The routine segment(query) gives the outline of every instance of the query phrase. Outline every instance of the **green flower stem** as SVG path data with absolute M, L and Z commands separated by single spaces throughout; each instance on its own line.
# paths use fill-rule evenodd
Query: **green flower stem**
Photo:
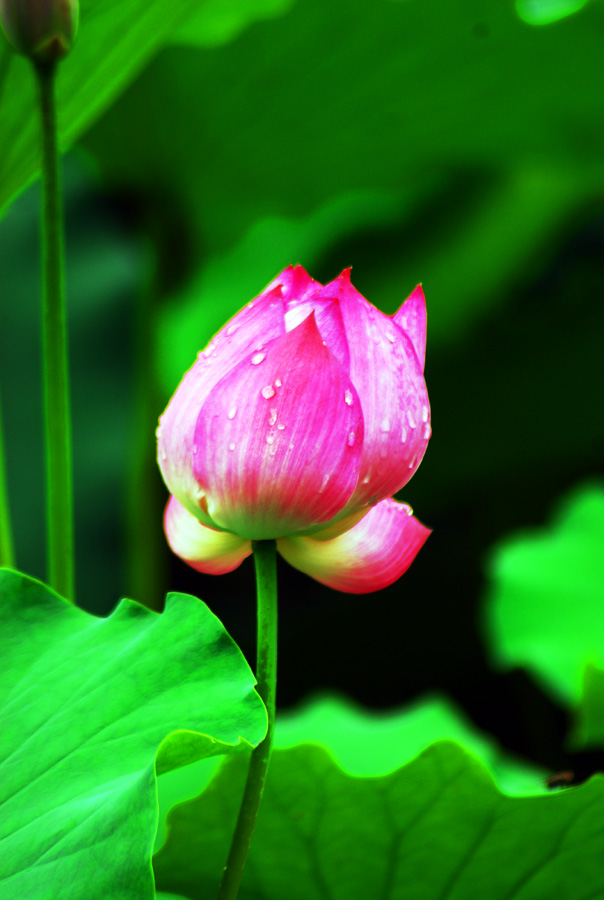
M 14 554 L 12 533 L 6 472 L 4 448 L 4 438 L 2 418 L 0 408 L 0 566 L 10 567 L 14 567 Z
M 266 737 L 253 751 L 243 796 L 228 858 L 217 900 L 236 900 L 251 842 L 266 779 L 271 751 L 275 716 L 277 660 L 277 591 L 276 568 L 276 541 L 270 540 L 253 542 L 257 589 L 257 690 L 266 707 L 268 715 L 268 727 Z
M 60 184 L 56 113 L 56 63 L 34 65 L 38 80 L 42 130 L 42 176 L 43 198 L 42 233 L 43 269 L 43 361 L 46 456 L 47 561 L 49 584 L 63 597 L 74 600 L 74 554 L 70 411 L 69 407 L 67 342 L 64 283 L 63 218 Z

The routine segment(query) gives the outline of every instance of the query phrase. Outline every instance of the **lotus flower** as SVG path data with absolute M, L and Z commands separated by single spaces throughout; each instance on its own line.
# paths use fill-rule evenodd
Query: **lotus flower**
M 406 570 L 431 532 L 414 517 L 409 506 L 391 499 L 413 475 L 423 456 L 431 433 L 429 403 L 423 373 L 426 327 L 425 297 L 419 285 L 392 318 L 372 306 L 351 284 L 349 269 L 325 287 L 312 279 L 301 266 L 287 268 L 217 334 L 184 377 L 161 418 L 158 430 L 158 462 L 171 495 L 165 514 L 165 531 L 173 552 L 202 573 L 219 574 L 234 570 L 252 551 L 252 541 L 276 538 L 278 550 L 290 564 L 330 587 L 355 594 L 373 591 L 391 584 Z

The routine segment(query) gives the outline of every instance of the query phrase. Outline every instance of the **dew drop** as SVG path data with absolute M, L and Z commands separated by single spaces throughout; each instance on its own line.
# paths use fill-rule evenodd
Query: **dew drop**
M 274 442 L 274 435 L 270 434 L 268 436 L 267 434 L 266 440 L 267 444 L 272 445 Z
M 344 397 L 345 401 L 345 402 L 348 406 L 352 406 L 353 400 L 353 396 L 352 392 L 348 389 L 346 389 Z
M 429 411 L 427 406 L 423 404 L 422 409 L 422 420 L 425 424 L 428 421 Z
M 387 332 L 387 338 L 390 343 L 395 343 L 396 338 L 394 333 L 390 332 Z
M 232 420 L 235 416 L 237 412 L 237 406 L 232 406 L 228 413 L 228 419 Z
M 324 475 L 322 481 L 321 486 L 319 489 L 319 493 L 322 493 L 327 485 L 328 481 L 329 483 L 330 476 L 331 475 L 328 474 Z
M 424 432 L 424 439 L 428 439 L 431 437 L 432 431 L 430 423 L 426 423 L 425 425 Z
M 289 444 L 289 449 L 292 450 L 294 449 L 294 444 L 295 443 L 291 442 Z
M 228 327 L 225 333 L 229 336 L 233 334 L 237 331 L 238 327 L 238 325 L 234 324 Z
M 370 475 L 366 475 L 363 479 L 363 482 L 361 483 L 365 484 L 369 483 L 370 479 Z
M 277 412 L 276 408 L 271 408 L 270 410 L 269 425 L 273 426 L 276 422 L 277 416 Z
M 229 449 L 230 451 L 234 451 L 235 447 L 236 446 L 234 442 L 231 442 L 229 445 Z
M 276 379 L 274 383 L 276 387 L 281 387 L 282 383 L 281 379 Z
M 416 428 L 417 424 L 417 422 L 411 409 L 407 409 L 406 414 L 409 425 L 412 429 Z
M 407 430 L 403 425 L 401 432 L 401 442 L 404 444 L 407 438 Z
M 347 443 L 349 447 L 355 446 L 354 445 L 356 437 L 354 430 L 351 430 L 348 435 Z
M 266 354 L 262 352 L 258 352 L 253 356 L 251 361 L 252 365 L 257 365 L 261 363 L 266 357 Z
M 279 423 L 277 426 L 277 429 L 280 430 L 284 430 L 285 426 L 283 423 Z
M 165 449 L 162 448 L 161 451 L 161 456 L 162 460 L 166 461 L 167 455 Z
M 268 385 L 263 388 L 261 392 L 263 397 L 268 400 L 272 398 L 276 394 L 275 390 L 272 385 Z
M 388 417 L 385 417 L 382 421 L 380 428 L 381 432 L 384 433 L 388 433 L 390 430 L 390 421 Z

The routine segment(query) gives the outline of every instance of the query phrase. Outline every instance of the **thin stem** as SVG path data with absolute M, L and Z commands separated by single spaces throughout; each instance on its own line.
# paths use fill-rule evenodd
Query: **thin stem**
M 4 450 L 4 439 L 2 418 L 0 408 L 0 566 L 14 567 L 14 554 L 10 512 Z
M 268 715 L 268 730 L 265 738 L 253 751 L 243 796 L 228 858 L 217 900 L 236 900 L 255 825 L 266 779 L 271 751 L 275 717 L 277 658 L 277 591 L 276 568 L 276 542 L 272 540 L 252 542 L 256 573 L 258 614 L 257 621 L 257 689 L 266 707 Z
M 49 583 L 61 596 L 74 600 L 74 552 L 71 450 L 71 427 L 69 403 L 67 342 L 64 279 L 63 218 L 60 183 L 56 112 L 56 63 L 34 65 L 38 80 L 42 131 L 42 177 L 43 197 L 42 238 L 44 281 L 43 298 L 43 362 L 46 453 L 47 562 Z

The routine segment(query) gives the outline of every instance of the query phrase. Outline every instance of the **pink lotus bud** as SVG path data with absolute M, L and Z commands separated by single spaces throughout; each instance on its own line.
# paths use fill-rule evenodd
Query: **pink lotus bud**
M 0 19 L 9 40 L 18 52 L 38 62 L 45 63 L 55 62 L 68 54 L 72 47 L 78 29 L 79 7 L 78 0 L 0 0 Z
M 429 401 L 423 374 L 426 328 L 425 300 L 419 285 L 392 318 L 378 311 L 351 284 L 348 269 L 326 287 L 312 280 L 301 266 L 287 268 L 255 299 L 222 328 L 186 374 L 160 420 L 158 431 L 158 462 L 171 495 L 164 524 L 171 549 L 197 569 L 214 574 L 234 570 L 251 551 L 251 540 L 277 539 L 280 552 L 290 563 L 321 581 L 343 591 L 365 592 L 389 585 L 405 571 L 430 532 L 414 518 L 409 507 L 389 498 L 406 484 L 420 464 L 431 433 Z

